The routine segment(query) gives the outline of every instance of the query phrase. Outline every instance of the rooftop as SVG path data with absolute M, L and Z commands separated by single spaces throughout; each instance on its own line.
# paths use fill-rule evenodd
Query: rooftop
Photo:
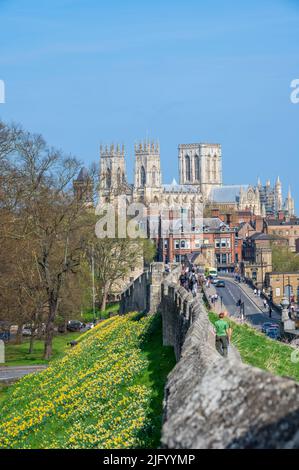
M 281 237 L 276 235 L 268 234 L 260 232 L 258 232 L 248 237 L 251 240 L 287 240 L 283 237 Z
M 299 225 L 299 218 L 293 218 L 295 219 L 285 220 L 275 219 L 271 219 L 267 220 L 267 224 L 270 226 L 286 226 Z
M 176 180 L 174 178 L 171 184 L 164 184 L 163 187 L 163 191 L 167 193 L 198 193 L 198 188 L 197 186 L 189 185 L 182 185 L 178 184 Z
M 76 180 L 77 181 L 86 181 L 89 177 L 89 173 L 86 167 L 82 167 Z
M 248 190 L 249 185 L 228 185 L 220 187 L 211 189 L 210 198 L 213 202 L 224 203 L 234 203 L 239 202 L 240 196 L 241 191 L 243 190 L 244 192 Z

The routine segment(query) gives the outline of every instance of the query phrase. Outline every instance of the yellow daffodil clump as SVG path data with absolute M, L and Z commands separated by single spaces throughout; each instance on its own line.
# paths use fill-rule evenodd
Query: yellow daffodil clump
M 55 361 L 43 372 L 25 377 L 12 387 L 11 393 L 2 405 L 0 427 L 0 448 L 125 448 L 142 447 L 144 431 L 148 425 L 147 421 L 148 409 L 150 405 L 150 391 L 146 386 L 136 383 L 136 378 L 148 366 L 146 357 L 140 353 L 142 340 L 152 321 L 151 317 L 138 318 L 136 313 L 110 318 L 82 336 L 77 346 L 66 354 L 63 359 Z

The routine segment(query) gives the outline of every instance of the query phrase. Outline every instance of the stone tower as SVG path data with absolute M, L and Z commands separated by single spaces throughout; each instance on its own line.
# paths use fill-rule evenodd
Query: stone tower
M 275 186 L 275 211 L 277 212 L 282 210 L 283 206 L 282 186 L 281 182 L 279 177 L 278 176 Z
M 135 164 L 134 187 L 134 199 L 140 201 L 150 201 L 154 202 L 155 198 L 159 199 L 161 192 L 162 177 L 161 176 L 160 153 L 160 147 L 158 142 L 152 142 L 146 141 L 142 143 L 135 144 Z
M 295 214 L 295 205 L 294 200 L 292 197 L 291 192 L 291 188 L 289 187 L 288 195 L 285 204 L 285 210 L 287 214 L 289 217 L 293 217 Z
M 119 144 L 116 145 L 112 144 L 109 146 L 105 146 L 101 145 L 100 150 L 100 180 L 99 184 L 100 190 L 100 202 L 102 203 L 110 201 L 112 202 L 117 195 L 122 193 L 123 187 L 126 183 L 125 154 L 124 145 L 120 146 Z
M 79 173 L 77 178 L 73 182 L 73 189 L 77 200 L 83 203 L 86 208 L 93 208 L 93 182 L 89 174 L 88 170 L 84 167 L 82 167 Z
M 222 160 L 221 145 L 217 144 L 201 143 L 194 144 L 181 144 L 178 149 L 179 153 L 179 166 L 180 184 L 184 184 L 199 185 L 204 198 L 208 198 L 212 188 L 222 186 Z

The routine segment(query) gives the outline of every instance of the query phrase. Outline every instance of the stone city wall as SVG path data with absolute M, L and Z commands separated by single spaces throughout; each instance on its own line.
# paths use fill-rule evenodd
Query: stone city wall
M 176 264 L 170 264 L 171 273 L 166 273 L 164 263 L 155 262 L 151 264 L 150 269 L 146 271 L 128 286 L 121 296 L 120 307 L 120 313 L 123 314 L 134 311 L 150 313 L 156 313 L 159 307 L 161 300 L 161 283 L 167 278 L 168 280 L 177 282 L 180 274 L 180 267 Z
M 194 301 L 193 297 L 175 283 L 164 281 L 162 285 L 162 292 L 160 308 L 163 320 L 163 337 L 164 345 L 173 345 L 178 362 L 170 374 L 165 388 L 164 409 L 164 421 L 162 433 L 162 447 L 170 449 L 273 448 L 299 448 L 299 384 L 292 380 L 275 376 L 242 363 L 237 352 L 232 352 L 226 360 L 215 351 L 213 328 L 209 321 L 207 311 L 201 296 Z

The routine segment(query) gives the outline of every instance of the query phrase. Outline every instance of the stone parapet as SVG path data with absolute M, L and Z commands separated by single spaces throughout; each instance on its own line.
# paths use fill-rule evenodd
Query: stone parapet
M 222 358 L 215 350 L 213 328 L 208 319 L 208 313 L 201 297 L 195 300 L 183 289 L 174 283 L 164 281 L 162 285 L 162 295 L 160 307 L 163 320 L 163 340 L 165 345 L 173 345 L 178 363 L 170 374 L 165 388 L 164 409 L 164 421 L 162 433 L 162 447 L 170 449 L 274 448 L 299 448 L 299 384 L 287 378 L 279 377 L 242 363 L 237 353 L 230 354 L 228 359 Z

